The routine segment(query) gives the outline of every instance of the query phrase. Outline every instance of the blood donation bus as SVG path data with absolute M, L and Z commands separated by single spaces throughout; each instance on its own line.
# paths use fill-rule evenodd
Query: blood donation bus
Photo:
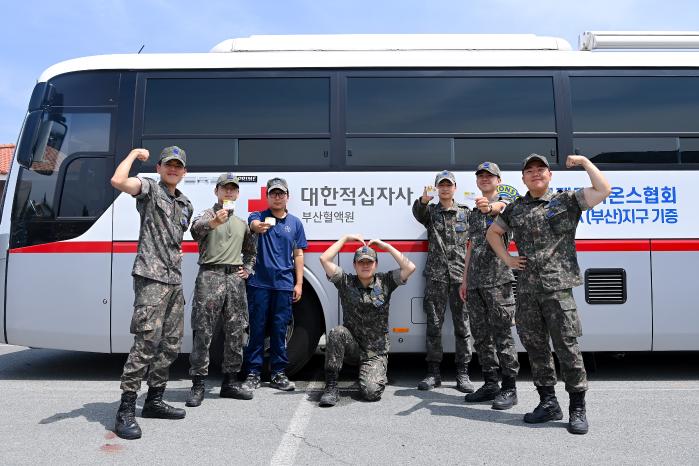
M 476 166 L 485 159 L 500 164 L 505 195 L 524 195 L 519 162 L 532 151 L 547 156 L 552 166 L 554 189 L 572 189 L 590 184 L 584 171 L 565 169 L 566 154 L 583 153 L 601 168 L 613 186 L 612 195 L 602 204 L 582 215 L 576 243 L 585 285 L 574 289 L 585 331 L 580 341 L 583 351 L 634 351 L 699 350 L 699 310 L 694 262 L 699 260 L 699 216 L 692 200 L 699 181 L 699 51 L 699 33 L 590 33 L 582 35 L 580 50 L 573 50 L 565 40 L 531 35 L 431 35 L 259 36 L 223 41 L 208 53 L 94 56 L 61 62 L 44 71 L 34 89 L 0 207 L 0 341 L 10 344 L 97 352 L 128 352 L 132 340 L 129 329 L 133 300 L 131 269 L 137 246 L 139 220 L 132 197 L 116 192 L 108 183 L 116 166 L 133 147 L 146 147 L 154 155 L 145 163 L 136 163 L 133 173 L 155 176 L 154 161 L 162 147 L 176 144 L 188 152 L 188 173 L 180 187 L 199 212 L 211 204 L 217 175 L 233 170 L 241 180 L 236 216 L 265 208 L 265 182 L 276 175 L 288 179 L 290 190 L 289 210 L 303 221 L 309 243 L 306 251 L 303 299 L 295 306 L 289 333 L 290 374 L 302 367 L 313 353 L 322 334 L 342 320 L 337 291 L 325 278 L 317 257 L 344 232 L 390 241 L 422 269 L 427 249 L 425 229 L 412 218 L 411 205 L 441 169 L 456 172 L 458 201 L 472 205 Z M 424 280 L 417 275 L 393 295 L 389 328 L 394 352 L 424 352 L 426 321 L 422 308 Z M 187 232 L 184 245 L 183 278 L 187 301 L 184 352 L 191 350 L 190 315 L 198 248 Z M 348 245 L 339 256 L 339 264 L 350 270 L 354 245 Z M 444 332 L 445 347 L 453 351 L 453 330 L 447 317 Z M 380 254 L 379 267 L 384 271 L 394 263 Z

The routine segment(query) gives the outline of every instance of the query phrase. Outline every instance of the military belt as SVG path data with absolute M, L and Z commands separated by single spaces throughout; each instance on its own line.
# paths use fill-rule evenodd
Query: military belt
M 238 272 L 238 271 L 243 269 L 242 265 L 218 264 L 201 264 L 200 267 L 201 270 L 214 270 L 222 272 L 226 274 L 233 274 Z

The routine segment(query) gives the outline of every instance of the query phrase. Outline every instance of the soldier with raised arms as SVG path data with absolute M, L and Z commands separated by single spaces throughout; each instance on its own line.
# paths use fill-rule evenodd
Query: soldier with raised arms
M 526 195 L 517 199 L 505 208 L 488 230 L 486 237 L 496 255 L 511 268 L 518 270 L 516 324 L 519 337 L 529 356 L 533 380 L 540 397 L 540 402 L 533 412 L 525 414 L 524 421 L 528 423 L 540 423 L 563 418 L 562 412 L 555 395 L 556 373 L 549 343 L 550 339 L 558 357 L 566 390 L 570 397 L 568 431 L 575 434 L 588 433 L 585 399 L 588 384 L 582 356 L 577 339 L 583 332 L 571 289 L 582 284 L 576 253 L 575 234 L 582 212 L 599 204 L 611 193 L 611 187 L 603 175 L 591 161 L 584 156 L 570 155 L 565 162 L 568 168 L 582 166 L 587 173 L 593 186 L 569 191 L 551 192 L 549 186 L 553 175 L 547 159 L 539 154 L 530 154 L 524 161 L 522 167 L 522 179 L 528 190 Z M 502 238 L 508 232 L 512 234 L 518 250 L 519 256 L 512 256 L 508 253 Z
M 415 265 L 391 245 L 378 239 L 373 239 L 366 246 L 361 234 L 344 235 L 326 250 L 319 259 L 329 280 L 338 290 L 343 312 L 343 324 L 335 327 L 328 333 L 325 362 L 326 387 L 320 401 L 320 406 L 327 407 L 334 406 L 339 398 L 337 378 L 345 359 L 359 361 L 359 384 L 361 397 L 368 401 L 378 401 L 381 397 L 387 381 L 386 375 L 390 337 L 388 331 L 389 306 L 391 295 L 398 286 L 405 284 L 408 278 L 415 271 Z M 353 264 L 356 274 L 348 274 L 340 267 L 334 263 L 335 258 L 345 244 L 350 241 L 356 241 L 364 244 L 354 252 Z M 377 253 L 371 246 L 377 247 L 390 253 L 400 268 L 388 272 L 376 272 L 378 261 Z
M 184 233 L 189 227 L 193 209 L 191 201 L 176 187 L 186 174 L 186 152 L 176 146 L 163 148 L 156 166 L 160 181 L 145 177 L 128 177 L 134 160 L 147 161 L 150 153 L 144 149 L 133 149 L 117 168 L 111 180 L 113 187 L 136 198 L 136 207 L 140 217 L 140 227 L 138 247 L 133 269 L 135 303 L 130 329 L 134 336 L 134 342 L 124 366 L 121 378 L 121 403 L 116 416 L 115 433 L 123 439 L 136 439 L 142 436 L 141 430 L 135 419 L 136 397 L 143 378 L 148 374 L 148 393 L 142 409 L 142 416 L 149 418 L 180 419 L 185 417 L 185 410 L 168 405 L 163 400 L 163 394 L 169 377 L 169 367 L 179 354 L 184 328 L 184 302 L 181 271 L 182 254 L 181 245 Z

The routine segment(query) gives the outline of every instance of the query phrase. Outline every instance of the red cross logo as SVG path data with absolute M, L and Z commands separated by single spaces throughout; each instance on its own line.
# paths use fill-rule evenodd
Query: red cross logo
M 268 207 L 266 197 L 266 192 L 267 188 L 264 186 L 260 188 L 260 199 L 248 199 L 248 212 L 251 213 L 257 211 L 265 211 Z

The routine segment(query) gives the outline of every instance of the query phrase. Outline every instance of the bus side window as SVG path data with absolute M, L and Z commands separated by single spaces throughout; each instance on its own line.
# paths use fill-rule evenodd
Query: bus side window
M 72 160 L 67 167 L 64 178 L 61 198 L 58 213 L 58 217 L 77 217 L 92 218 L 99 217 L 107 208 L 111 199 L 109 189 L 106 184 L 109 174 L 107 168 L 112 166 L 111 158 L 77 158 Z

